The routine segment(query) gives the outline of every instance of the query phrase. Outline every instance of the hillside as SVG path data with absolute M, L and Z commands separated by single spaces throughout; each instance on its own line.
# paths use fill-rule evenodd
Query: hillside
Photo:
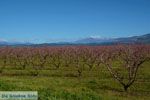
M 73 45 L 112 45 L 120 43 L 123 44 L 150 44 L 150 33 L 148 34 L 147 34 L 139 36 L 126 37 L 116 38 L 94 38 L 90 37 L 88 38 L 84 38 L 79 40 L 68 42 L 63 42 L 49 43 L 45 43 L 37 44 L 29 43 L 13 42 L 0 41 L 0 46 L 58 46 Z

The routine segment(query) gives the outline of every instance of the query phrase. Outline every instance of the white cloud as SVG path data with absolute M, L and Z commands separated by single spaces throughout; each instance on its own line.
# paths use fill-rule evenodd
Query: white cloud
M 89 37 L 93 38 L 103 38 L 101 36 L 97 35 L 93 35 Z

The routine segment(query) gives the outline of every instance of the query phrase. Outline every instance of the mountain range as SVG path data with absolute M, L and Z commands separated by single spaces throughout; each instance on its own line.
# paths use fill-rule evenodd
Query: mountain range
M 139 36 L 126 37 L 118 38 L 103 38 L 105 39 L 99 38 L 92 38 L 92 37 L 79 40 L 76 41 L 76 43 L 84 43 L 82 44 L 91 43 L 96 43 L 101 44 L 105 43 L 103 44 L 108 43 L 112 44 L 111 43 L 113 44 L 117 43 L 128 44 L 135 44 L 139 43 L 146 44 L 150 44 L 150 33 L 147 34 Z
M 0 46 L 53 46 L 68 45 L 107 45 L 122 44 L 150 44 L 150 33 L 147 34 L 139 36 L 126 37 L 116 38 L 95 38 L 91 37 L 78 40 L 69 42 L 65 42 L 49 43 L 45 43 L 37 44 L 29 43 L 13 42 L 0 41 Z

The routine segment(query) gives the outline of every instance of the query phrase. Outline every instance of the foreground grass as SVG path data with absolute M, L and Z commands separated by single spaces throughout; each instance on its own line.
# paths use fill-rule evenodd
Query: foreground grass
M 29 77 L 13 76 L 15 77 L 2 76 L 0 79 L 1 79 L 0 84 L 0 89 L 6 91 L 17 90 L 15 91 L 21 90 L 21 91 L 25 90 L 29 91 L 30 90 L 38 91 L 39 93 L 39 100 L 102 100 L 100 99 L 105 100 L 127 100 L 125 99 L 132 100 L 148 100 L 150 99 L 149 94 L 150 96 L 150 92 L 149 90 L 150 86 L 149 84 L 150 82 L 146 82 L 141 84 L 140 82 L 136 82 L 133 87 L 131 87 L 129 92 L 127 93 L 123 92 L 122 88 L 113 80 L 111 79 L 104 79 L 88 78 L 84 78 L 76 79 L 78 78 L 60 77 Z
M 120 84 L 114 80 L 111 76 L 104 68 L 94 69 L 91 71 L 84 71 L 82 76 L 78 78 L 75 71 L 66 70 L 68 71 L 62 71 L 62 69 L 58 70 L 41 70 L 39 76 L 31 76 L 29 72 L 24 70 L 5 70 L 1 76 L 0 77 L 0 90 L 3 91 L 32 91 L 38 91 L 39 96 L 39 100 L 150 100 L 150 96 L 149 98 L 150 92 L 150 78 L 149 80 L 150 74 L 150 69 L 149 67 L 150 63 L 146 63 L 139 71 L 136 82 L 130 87 L 128 93 L 124 92 Z

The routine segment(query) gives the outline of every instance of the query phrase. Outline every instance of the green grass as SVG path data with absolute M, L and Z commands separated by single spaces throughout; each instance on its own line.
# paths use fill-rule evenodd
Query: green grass
M 39 71 L 39 75 L 37 76 L 32 76 L 31 70 L 19 70 L 5 69 L 1 75 L 0 78 L 0 90 L 3 91 L 32 91 L 38 91 L 39 99 L 40 100 L 150 100 L 150 96 L 149 98 L 150 92 L 150 66 L 150 62 L 149 62 L 147 63 L 146 63 L 140 68 L 138 73 L 136 82 L 130 87 L 128 92 L 126 93 L 118 82 L 112 78 L 108 71 L 102 66 L 97 69 L 95 68 L 91 70 L 93 71 L 84 70 L 84 71 L 81 77 L 77 77 L 78 73 L 74 70 L 66 70 L 62 69 L 56 70 L 43 70 Z

